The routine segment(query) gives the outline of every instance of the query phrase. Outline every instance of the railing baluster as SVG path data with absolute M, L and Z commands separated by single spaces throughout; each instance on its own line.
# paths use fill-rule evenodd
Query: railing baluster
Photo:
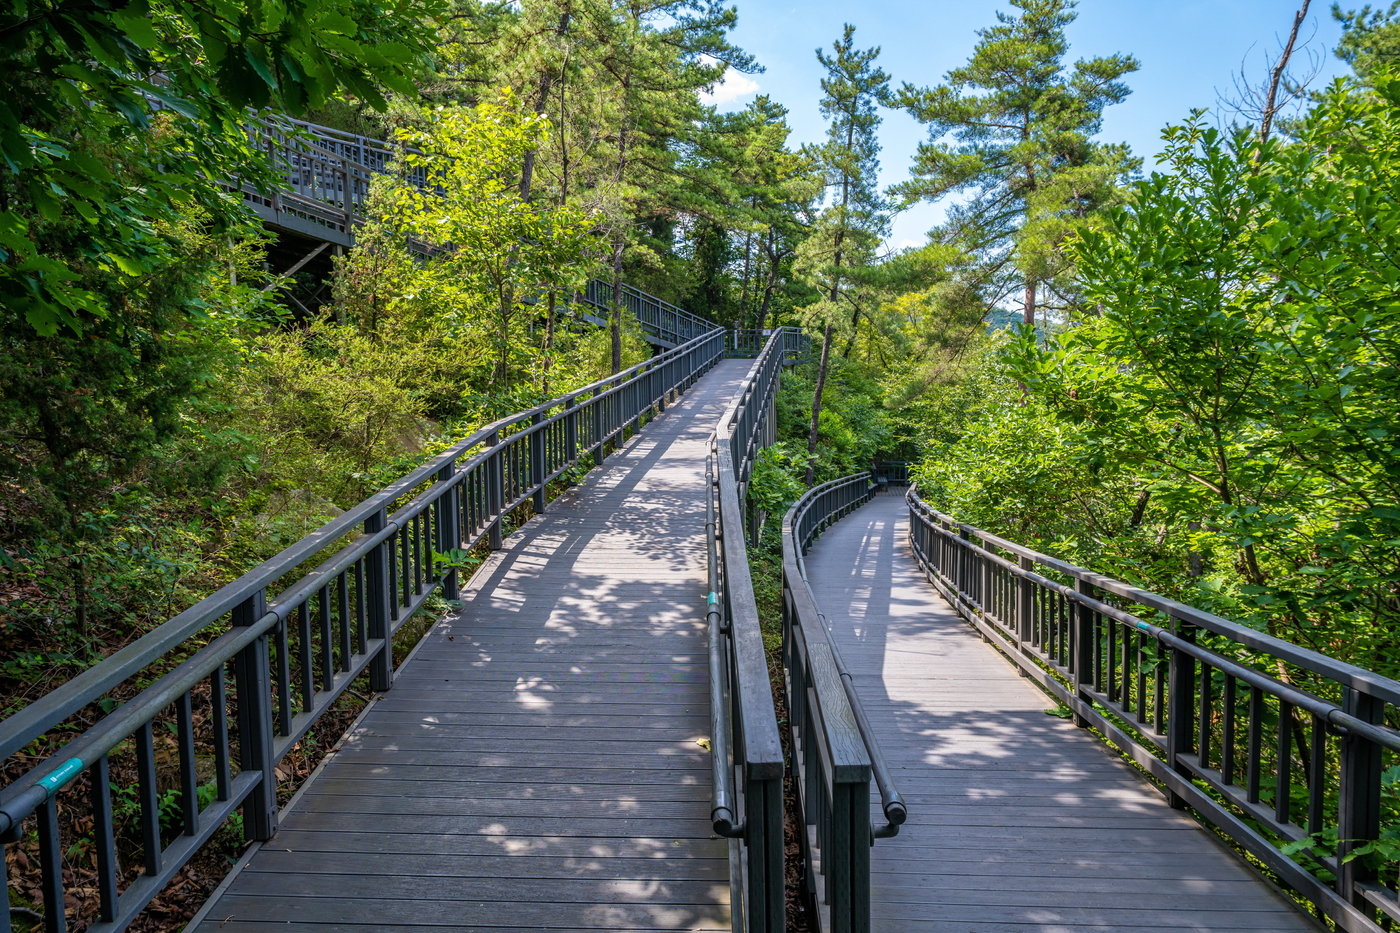
M 487 474 L 487 501 L 488 545 L 491 550 L 499 550 L 503 545 L 501 522 L 503 505 L 504 464 L 500 447 L 501 436 L 497 432 L 490 435 L 485 441 L 485 445 L 497 448 L 484 464 Z
M 332 623 L 329 588 L 324 586 L 317 591 L 318 634 L 320 643 L 320 668 L 321 690 L 328 691 L 333 688 L 335 667 L 333 627 Z
M 1246 784 L 1246 798 L 1249 803 L 1259 803 L 1261 798 L 1262 758 L 1264 719 L 1264 693 L 1259 687 L 1251 687 L 1249 701 L 1249 727 L 1247 739 Z
M 1292 805 L 1291 798 L 1293 759 L 1290 743 L 1293 720 L 1293 706 L 1281 700 L 1279 706 L 1275 750 L 1276 758 L 1275 781 L 1275 817 L 1281 823 L 1288 824 L 1291 820 Z
M 225 678 L 225 667 L 221 663 L 210 677 L 210 712 L 213 736 L 213 750 L 215 762 L 216 798 L 220 801 L 230 800 L 232 779 L 231 772 L 231 752 L 229 738 L 227 692 Z
M 459 547 L 462 537 L 459 525 L 459 511 L 458 500 L 461 493 L 461 483 L 455 483 L 434 504 L 437 532 L 436 551 L 445 554 Z M 451 567 L 442 572 L 435 572 L 434 576 L 441 579 L 443 595 L 447 600 L 457 600 L 460 595 L 460 582 L 457 568 Z M 449 460 L 438 472 L 436 479 L 439 484 L 452 483 L 456 472 L 456 460 Z
M 292 714 L 291 673 L 288 626 L 286 620 L 282 618 L 275 629 L 275 646 L 277 661 L 276 689 L 277 693 L 276 711 L 276 734 L 284 737 L 290 735 Z
M 1320 833 L 1322 829 L 1325 803 L 1325 795 L 1328 788 L 1326 777 L 1326 728 L 1323 720 L 1315 715 L 1311 717 L 1311 736 L 1310 759 L 1308 766 L 1308 783 L 1309 799 L 1307 828 L 1310 834 Z
M 1223 718 L 1220 771 L 1226 784 L 1233 784 L 1236 767 L 1235 761 L 1236 725 L 1237 716 L 1235 678 L 1228 674 L 1224 674 L 1224 680 L 1221 703 Z
M 1203 663 L 1199 665 L 1199 674 L 1197 726 L 1197 759 L 1201 767 L 1209 767 L 1211 756 L 1213 713 L 1213 669 L 1209 664 Z
M 367 652 L 367 611 L 368 607 L 365 570 L 366 566 L 366 559 L 362 559 L 354 563 L 355 583 L 355 631 L 356 653 L 362 655 Z
M 307 602 L 301 602 L 296 609 L 298 628 L 298 657 L 301 707 L 303 712 L 309 713 L 315 707 L 315 652 L 310 607 Z
M 41 888 L 43 892 L 45 928 L 46 933 L 66 933 L 68 928 L 65 903 L 63 879 L 63 857 L 55 798 L 49 797 L 38 806 L 37 828 L 40 846 Z
M 1089 606 L 1079 603 L 1069 606 L 1067 601 L 1067 612 L 1072 613 L 1073 630 L 1071 636 L 1072 650 L 1074 654 L 1071 669 L 1077 688 L 1078 699 L 1092 707 L 1093 699 L 1089 691 L 1095 686 L 1095 657 L 1097 653 L 1097 613 Z M 1079 579 L 1076 583 L 1076 592 L 1093 599 L 1097 591 L 1093 586 Z M 1088 727 L 1089 721 L 1076 710 L 1074 721 L 1079 727 Z
M 260 779 L 247 798 L 244 808 L 245 829 L 250 840 L 267 840 L 276 832 L 277 811 L 271 724 L 267 637 L 263 634 L 238 653 L 235 659 L 240 771 L 259 773 Z M 255 625 L 266 613 L 265 591 L 260 589 L 233 611 L 234 627 Z
M 187 691 L 176 700 L 176 714 L 178 753 L 177 759 L 180 796 L 181 832 L 187 836 L 194 836 L 198 833 L 199 813 L 197 765 L 193 718 L 192 699 Z
M 351 671 L 352 663 L 353 646 L 348 581 L 348 575 L 345 570 L 336 576 L 337 618 L 337 626 L 340 643 L 340 671 L 345 672 Z
M 140 726 L 135 737 L 137 765 L 137 789 L 143 845 L 143 857 L 145 874 L 152 877 L 160 872 L 163 862 L 163 845 L 161 834 L 158 779 L 154 752 L 152 724 L 148 722 Z M 221 715 L 221 711 L 216 710 L 214 715 Z
M 391 537 L 371 549 L 365 556 L 367 604 L 367 633 L 370 640 L 380 643 L 376 654 L 369 666 L 370 690 L 383 693 L 393 686 L 393 651 L 391 631 L 393 586 L 390 576 L 391 559 L 389 553 Z M 388 527 L 387 511 L 382 507 L 364 521 L 365 535 L 376 536 Z
M 547 494 L 545 479 L 547 473 L 545 453 L 545 432 L 539 426 L 544 420 L 544 412 L 537 412 L 532 416 L 531 423 L 535 428 L 530 437 L 530 451 L 529 455 L 530 481 L 533 492 L 532 504 L 535 514 L 543 514 L 547 504 Z
M 102 754 L 89 770 L 93 825 L 92 829 L 96 860 L 97 882 L 99 893 L 99 916 L 102 921 L 113 922 L 116 917 L 118 894 L 118 864 L 114 831 L 109 758 Z
M 1190 771 L 1179 758 L 1192 752 L 1193 716 L 1196 704 L 1193 699 L 1196 660 L 1183 650 L 1172 648 L 1169 653 L 1169 674 L 1167 728 L 1167 762 L 1177 774 L 1189 779 Z M 1184 809 L 1187 805 L 1185 798 L 1168 788 L 1168 800 L 1173 809 Z M 1189 643 L 1195 640 L 1195 629 L 1183 624 L 1176 635 Z
M 1347 858 L 1351 853 L 1380 836 L 1383 759 L 1382 749 L 1375 742 L 1349 731 L 1341 740 L 1341 761 L 1338 806 L 1338 893 L 1349 902 L 1358 903 L 1357 885 L 1375 879 L 1376 869 L 1361 858 Z M 1366 723 L 1379 724 L 1385 721 L 1385 702 L 1348 686 L 1343 693 L 1343 711 Z

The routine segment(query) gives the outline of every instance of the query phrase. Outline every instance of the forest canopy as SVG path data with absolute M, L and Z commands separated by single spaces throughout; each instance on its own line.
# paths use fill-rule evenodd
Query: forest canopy
M 732 39 L 740 11 L 709 0 L 670 0 L 643 6 L 576 0 L 507 5 L 476 0 L 26 3 L 0 13 L 0 61 L 17 91 L 0 102 L 0 485 L 0 595 L 16 658 L 60 659 L 53 676 L 83 666 L 279 548 L 473 427 L 639 361 L 650 351 L 618 299 L 598 327 L 578 315 L 576 296 L 588 281 L 633 286 L 732 329 L 802 326 L 814 339 L 813 356 L 786 379 L 782 438 L 760 465 L 753 491 L 775 510 L 808 484 L 886 460 L 912 461 L 925 494 L 959 518 L 1322 650 L 1397 673 L 1400 596 L 1395 297 L 1397 29 L 1393 10 L 1336 10 L 1348 74 L 1324 89 L 1274 82 L 1305 102 L 1289 115 L 1270 96 L 1259 115 L 1166 114 L 1158 161 L 1102 135 L 1103 114 L 1129 98 L 1138 64 L 1131 50 L 1071 49 L 1067 31 L 1079 13 L 1070 0 L 1013 0 L 974 37 L 968 57 L 933 74 L 890 74 L 853 24 L 816 52 L 824 139 L 795 145 L 785 106 L 767 95 L 725 112 L 705 95 L 727 74 L 762 67 Z M 247 127 L 286 116 L 378 140 L 397 154 L 375 180 L 352 248 L 319 251 L 259 222 L 247 199 L 276 191 L 280 175 Z M 927 135 L 899 183 L 880 186 L 880 124 L 898 110 L 920 122 Z M 938 203 L 942 218 L 920 245 L 891 249 L 890 220 L 913 203 Z

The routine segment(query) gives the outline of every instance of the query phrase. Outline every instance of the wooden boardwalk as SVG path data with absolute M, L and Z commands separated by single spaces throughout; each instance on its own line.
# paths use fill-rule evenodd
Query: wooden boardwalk
M 1070 722 L 1045 714 L 1053 704 L 951 609 L 923 577 L 907 547 L 907 506 L 893 493 L 878 497 L 825 532 L 806 560 L 818 608 L 824 613 L 911 813 L 897 838 L 877 841 L 872 852 L 872 921 L 876 931 L 1000 931 L 1253 930 L 1280 933 L 1319 929 L 1187 815 L 1169 808 L 1163 797 L 1096 739 Z
M 377 697 L 344 742 L 292 803 L 275 838 L 250 854 L 189 927 L 198 933 L 270 931 L 550 930 L 729 931 L 729 847 L 711 831 L 708 678 L 705 614 L 705 461 L 707 439 L 752 363 L 727 359 L 547 512 L 513 535 L 464 589 L 462 609 L 438 623 L 399 671 L 392 691 Z

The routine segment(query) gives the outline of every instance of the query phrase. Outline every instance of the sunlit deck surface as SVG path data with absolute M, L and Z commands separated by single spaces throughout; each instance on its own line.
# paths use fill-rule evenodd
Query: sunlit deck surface
M 541 930 L 714 931 L 730 929 L 728 847 L 711 829 L 708 680 L 705 616 L 705 442 L 752 364 L 728 359 L 709 372 L 672 407 L 495 553 L 464 590 L 461 609 L 440 621 L 400 670 L 392 690 L 376 698 L 348 737 L 293 802 L 276 837 L 246 858 L 189 929 L 204 933 L 258 931 Z
M 892 492 L 879 496 L 826 531 L 807 557 L 808 577 L 909 808 L 909 820 L 896 838 L 877 841 L 872 851 L 872 925 L 876 931 L 1036 931 L 1254 930 L 1278 933 L 1320 929 L 1187 815 L 1169 808 L 1164 798 L 1087 731 L 1046 713 L 1054 704 L 955 613 L 924 578 L 908 550 L 908 511 L 902 497 Z

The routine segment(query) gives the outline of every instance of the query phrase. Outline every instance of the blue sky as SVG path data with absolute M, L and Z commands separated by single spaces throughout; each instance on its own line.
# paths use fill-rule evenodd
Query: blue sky
M 1162 125 L 1183 119 L 1193 107 L 1219 111 L 1220 97 L 1236 98 L 1234 87 L 1243 66 L 1255 83 L 1264 81 L 1267 57 L 1276 54 L 1288 32 L 1299 0 L 1080 0 L 1077 20 L 1068 30 L 1071 60 L 1123 52 L 1139 58 L 1141 69 L 1126 78 L 1133 92 L 1127 101 L 1106 111 L 1102 139 L 1125 142 L 1152 167 Z M 752 75 L 729 74 L 714 96 L 723 109 L 739 109 L 757 93 L 766 93 L 789 109 L 794 144 L 821 141 L 826 128 L 818 109 L 820 70 L 815 54 L 816 47 L 830 48 L 846 22 L 855 24 L 857 47 L 881 46 L 880 63 L 895 84 L 933 85 L 967 59 L 976 41 L 975 30 L 994 23 L 996 10 L 1011 10 L 1006 0 L 879 0 L 866 6 L 832 0 L 736 0 L 740 19 L 732 40 L 757 58 L 767 71 Z M 881 182 L 887 185 L 905 178 L 915 146 L 924 136 L 922 128 L 903 112 L 883 111 Z M 1340 33 L 1327 0 L 1315 0 L 1300 40 L 1310 40 L 1294 61 L 1306 67 L 1310 53 L 1320 68 L 1315 83 L 1323 83 L 1345 69 L 1330 53 Z M 896 218 L 888 245 L 898 247 L 922 244 L 940 209 L 924 204 Z

